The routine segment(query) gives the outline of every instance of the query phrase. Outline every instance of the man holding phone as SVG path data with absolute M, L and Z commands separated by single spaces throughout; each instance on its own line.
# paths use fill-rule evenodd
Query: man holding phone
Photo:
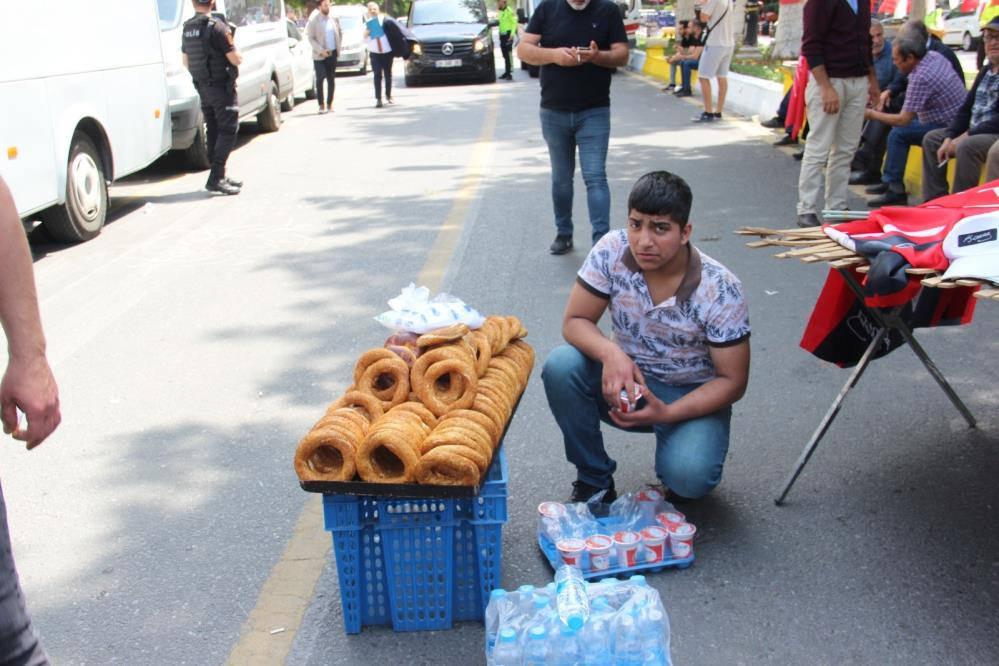
M 541 92 L 541 127 L 551 160 L 551 190 L 557 236 L 549 249 L 551 254 L 560 255 L 568 253 L 573 247 L 573 184 L 577 146 L 583 179 L 586 186 L 588 209 L 594 243 L 609 230 L 610 192 L 606 176 L 606 160 L 610 130 L 610 96 L 611 70 L 628 62 L 627 36 L 618 6 L 609 0 L 553 0 L 537 6 L 518 46 L 517 55 L 523 62 L 540 66 Z
M 604 490 L 604 503 L 616 498 L 613 476 L 617 464 L 607 455 L 600 428 L 601 420 L 622 429 L 656 433 L 655 470 L 673 502 L 703 497 L 719 483 L 729 443 L 731 405 L 742 397 L 748 383 L 750 326 L 741 283 L 729 270 L 692 246 L 689 217 L 692 201 L 691 189 L 679 176 L 659 170 L 640 177 L 629 195 L 627 228 L 610 232 L 595 245 L 576 277 L 563 318 L 562 332 L 567 344 L 555 349 L 545 361 L 542 377 L 550 409 L 563 434 L 566 458 L 577 467 L 571 502 L 585 501 Z M 598 322 L 609 309 L 613 336 L 608 338 L 598 327 Z

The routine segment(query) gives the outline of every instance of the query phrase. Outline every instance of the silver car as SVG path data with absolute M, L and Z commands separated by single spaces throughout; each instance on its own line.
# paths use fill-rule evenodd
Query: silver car
M 362 76 L 366 74 L 369 68 L 369 57 L 367 41 L 364 35 L 364 23 L 367 11 L 365 5 L 333 5 L 330 12 L 339 19 L 343 43 L 338 50 L 337 71 L 358 71 Z

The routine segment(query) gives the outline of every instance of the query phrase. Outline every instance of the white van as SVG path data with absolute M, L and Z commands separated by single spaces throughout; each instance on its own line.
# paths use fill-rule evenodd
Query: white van
M 337 71 L 354 70 L 365 76 L 369 67 L 369 57 L 367 41 L 364 36 L 364 26 L 367 10 L 365 5 L 332 5 L 331 12 L 340 22 L 343 43 L 339 49 L 337 64 Z
M 234 41 L 244 58 L 237 81 L 237 97 L 240 121 L 255 118 L 262 131 L 278 131 L 281 123 L 281 105 L 294 106 L 293 66 L 288 44 L 288 31 L 283 0 L 216 0 L 216 10 L 236 27 Z M 160 37 L 167 70 L 167 80 L 170 97 L 170 114 L 173 133 L 172 149 L 183 151 L 190 166 L 200 169 L 208 168 L 209 160 L 205 143 L 205 130 L 200 108 L 200 101 L 188 71 L 183 67 L 181 47 L 183 23 L 195 14 L 191 0 L 157 0 L 160 20 Z
M 40 27 L 36 3 L 6 2 L 0 32 L 0 172 L 12 190 L 20 218 L 30 220 L 41 218 L 51 237 L 68 242 L 80 242 L 98 235 L 105 222 L 108 206 L 107 183 L 148 166 L 170 148 L 169 112 L 163 57 L 158 37 L 156 0 L 131 0 L 117 3 L 69 2 L 58 5 L 58 20 L 45 20 Z

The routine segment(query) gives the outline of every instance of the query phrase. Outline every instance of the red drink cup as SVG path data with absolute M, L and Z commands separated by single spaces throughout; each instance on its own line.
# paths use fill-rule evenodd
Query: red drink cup
M 618 565 L 622 568 L 630 568 L 636 566 L 636 558 L 641 538 L 639 533 L 631 531 L 621 531 L 615 533 L 613 538 L 618 558 Z
M 671 551 L 674 558 L 681 559 L 689 557 L 692 551 L 692 541 L 697 528 L 692 524 L 686 522 L 681 524 L 673 526 L 669 528 L 669 536 Z
M 583 553 L 586 549 L 586 544 L 582 539 L 570 538 L 560 540 L 556 545 L 564 563 L 572 566 L 581 567 Z
M 672 527 L 682 524 L 686 522 L 685 517 L 682 513 L 675 511 L 666 511 L 658 514 L 656 517 L 657 522 L 668 530 Z
M 657 525 L 644 528 L 641 532 L 641 536 L 645 547 L 650 551 L 652 555 L 648 562 L 659 562 L 663 560 L 664 554 L 665 544 L 668 534 L 667 529 Z
M 586 541 L 586 547 L 589 557 L 590 569 L 594 571 L 602 571 L 610 568 L 610 555 L 614 542 L 609 536 L 597 534 L 589 537 Z
M 564 518 L 567 513 L 565 506 L 561 503 L 557 502 L 544 502 L 538 505 L 538 510 L 540 517 L 549 518 L 557 520 Z

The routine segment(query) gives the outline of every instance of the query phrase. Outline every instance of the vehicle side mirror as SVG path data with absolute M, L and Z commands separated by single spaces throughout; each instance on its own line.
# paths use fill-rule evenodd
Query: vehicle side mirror
M 517 8 L 517 17 L 518 23 L 525 24 L 528 22 L 524 8 Z
M 494 27 L 498 27 L 499 23 L 498 20 L 490 20 L 489 22 L 488 20 L 488 25 L 490 28 Z

